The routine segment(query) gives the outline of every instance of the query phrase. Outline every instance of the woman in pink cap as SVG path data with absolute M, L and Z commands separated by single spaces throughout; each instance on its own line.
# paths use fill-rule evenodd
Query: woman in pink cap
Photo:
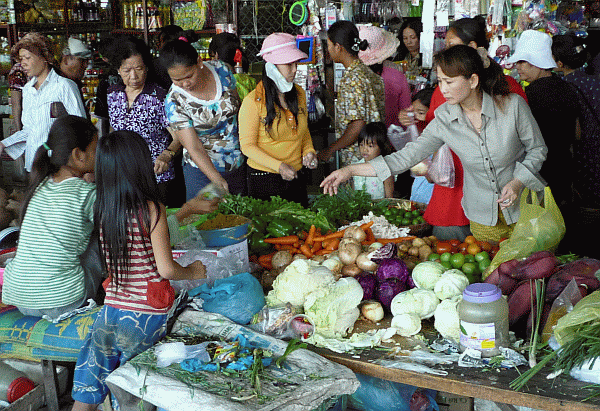
M 259 55 L 266 61 L 261 83 L 244 98 L 239 114 L 239 136 L 242 153 L 248 157 L 248 196 L 264 199 L 277 195 L 285 199 L 307 205 L 308 200 L 305 179 L 300 171 L 303 166 L 314 169 L 317 165 L 315 152 L 308 128 L 306 96 L 303 89 L 293 83 L 297 68 L 297 62 L 309 57 L 297 48 L 295 36 L 284 33 L 274 33 L 265 38 Z

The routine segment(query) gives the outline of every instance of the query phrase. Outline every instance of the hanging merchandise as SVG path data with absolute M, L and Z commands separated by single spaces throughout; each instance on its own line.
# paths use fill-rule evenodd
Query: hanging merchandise
M 206 12 L 207 8 L 206 2 L 203 0 L 198 0 L 196 1 L 179 1 L 175 2 L 173 9 L 174 24 L 175 24 L 181 27 L 185 30 L 202 30 L 205 24 L 207 16 Z
M 300 0 L 295 2 L 294 2 L 290 8 L 289 13 L 289 18 L 291 23 L 297 26 L 301 26 L 305 24 L 307 20 L 309 13 L 306 4 L 308 0 Z
M 431 68 L 433 64 L 433 55 L 434 33 L 435 0 L 423 0 L 422 20 L 423 30 L 420 36 L 420 51 L 422 54 L 422 67 L 427 68 Z

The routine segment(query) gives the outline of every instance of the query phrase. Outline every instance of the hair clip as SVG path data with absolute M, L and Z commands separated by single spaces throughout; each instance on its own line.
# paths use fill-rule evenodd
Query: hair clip
M 486 69 L 490 67 L 491 62 L 486 49 L 482 47 L 478 47 L 477 49 L 477 53 L 478 53 L 483 63 L 484 68 Z
M 185 36 L 181 36 L 177 39 L 183 41 L 187 43 L 188 41 L 188 40 Z
M 233 61 L 236 63 L 241 63 L 242 61 L 242 53 L 240 49 L 236 49 L 235 55 Z
M 48 157 L 51 157 L 52 155 L 53 150 L 51 149 L 50 148 L 46 142 L 45 141 L 42 145 L 47 151 Z

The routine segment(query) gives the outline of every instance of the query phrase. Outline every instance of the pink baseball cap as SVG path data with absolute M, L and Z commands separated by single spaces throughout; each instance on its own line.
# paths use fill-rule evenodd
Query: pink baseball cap
M 267 62 L 275 64 L 287 64 L 302 60 L 307 59 L 308 55 L 297 48 L 295 36 L 285 33 L 273 33 L 264 39 L 260 52 L 256 55 L 262 57 Z

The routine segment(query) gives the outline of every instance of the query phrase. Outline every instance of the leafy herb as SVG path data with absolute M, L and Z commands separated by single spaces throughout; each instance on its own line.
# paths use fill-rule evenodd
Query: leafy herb
M 578 255 L 571 253 L 567 254 L 561 255 L 556 256 L 560 264 L 566 264 L 577 260 L 581 258 Z
M 337 195 L 333 196 L 323 194 L 317 195 L 311 205 L 311 210 L 322 214 L 332 223 L 337 226 L 343 225 L 351 222 L 359 220 L 370 211 L 377 215 L 381 215 L 388 207 L 390 203 L 386 200 L 374 202 L 371 197 L 367 192 L 346 187 L 339 187 Z
M 292 353 L 294 351 L 301 348 L 303 349 L 307 347 L 307 343 L 303 343 L 298 339 L 294 339 L 290 340 L 285 351 L 283 355 L 276 360 L 276 366 L 280 369 L 283 362 L 284 362 L 288 355 Z

